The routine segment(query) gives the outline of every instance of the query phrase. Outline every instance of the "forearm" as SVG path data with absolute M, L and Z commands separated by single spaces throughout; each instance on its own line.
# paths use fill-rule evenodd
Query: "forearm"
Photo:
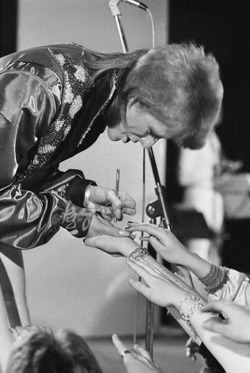
M 175 291 L 175 295 L 171 306 L 167 308 L 168 312 L 170 313 L 183 329 L 192 339 L 194 341 L 199 345 L 200 345 L 202 341 L 191 324 L 189 316 L 197 309 L 201 307 L 208 302 L 198 294 L 194 291 L 188 292 L 178 287 Z
M 250 359 L 249 344 L 239 344 L 228 339 L 217 333 L 212 332 L 207 330 L 202 327 L 203 322 L 211 317 L 215 317 L 215 314 L 201 312 L 200 309 L 197 309 L 190 318 L 191 325 L 195 330 L 201 340 L 214 357 L 221 365 L 227 373 L 236 373 L 234 372 L 248 373 L 250 370 Z
M 1 190 L 0 197 L 0 242 L 16 249 L 30 249 L 46 243 L 57 233 L 61 226 L 69 231 L 73 235 L 77 237 L 86 237 L 93 213 L 86 209 L 75 205 L 58 194 L 53 191 L 46 191 L 43 193 L 36 194 L 28 190 L 23 190 L 14 185 Z M 7 215 L 6 211 L 10 212 Z
M 8 246 L 18 249 L 28 249 L 46 243 L 59 229 L 61 225 L 67 202 L 55 193 L 46 193 L 37 195 L 30 191 L 19 189 L 17 186 L 13 185 L 12 186 L 1 191 L 0 196 L 0 242 Z
M 11 326 L 21 325 L 25 326 L 30 324 L 30 320 L 29 313 L 26 296 L 26 292 L 25 275 L 23 259 L 21 250 L 16 250 L 5 246 L 1 244 L 0 247 L 1 267 L 1 283 L 7 310 L 8 312 L 9 322 Z
M 38 186 L 35 186 L 35 190 L 39 193 L 44 192 L 54 192 L 66 200 L 71 202 L 75 205 L 82 207 L 87 207 L 84 205 L 85 195 L 86 191 L 90 185 L 96 186 L 96 183 L 92 180 L 85 179 L 84 174 L 79 170 L 74 169 L 70 169 L 64 172 L 60 171 L 57 169 L 52 169 L 49 175 L 46 174 L 45 181 L 40 182 Z
M 207 261 L 202 258 L 198 255 L 189 251 L 187 251 L 187 255 L 183 256 L 182 264 L 186 267 L 192 272 L 199 278 L 202 278 L 209 274 L 211 268 L 211 264 Z
M 250 303 L 250 294 L 249 277 L 242 273 L 232 269 L 228 268 L 227 271 L 227 280 L 223 286 L 215 292 L 208 294 L 208 300 L 210 301 L 222 299 L 232 301 L 240 305 L 244 306 L 248 306 Z
M 121 253 L 124 257 L 128 257 L 133 254 L 136 256 L 140 254 L 139 253 L 142 248 L 141 246 L 132 239 L 128 237 L 124 237 L 126 238 L 122 238 L 123 242 L 123 243 L 120 248 Z
M 0 285 L 0 306 L 1 310 L 0 315 L 0 371 L 4 373 L 9 355 L 12 345 L 13 338 L 9 329 L 9 325 L 7 312 L 1 287 Z
M 223 293 L 226 293 L 228 288 L 230 292 L 232 287 L 226 285 L 229 283 L 228 269 L 224 267 L 218 266 L 205 260 L 201 258 L 196 254 L 190 253 L 189 257 L 189 261 L 187 261 L 188 267 L 193 273 L 192 277 L 193 287 L 200 293 L 209 300 L 210 296 L 213 296 L 213 294 L 217 294 L 216 296 Z M 232 286 L 235 287 L 235 285 Z
M 215 314 L 206 312 L 201 312 L 201 309 L 206 302 L 205 300 L 199 297 L 199 295 L 185 295 L 185 297 L 181 300 L 178 308 L 176 303 L 174 309 L 170 309 L 170 311 L 183 328 L 199 346 L 202 342 L 227 373 L 234 373 L 238 371 L 245 373 L 249 372 L 250 364 L 250 358 L 249 345 L 245 344 L 239 344 L 231 341 L 219 334 L 207 330 L 203 328 L 202 323 L 212 317 L 216 317 Z

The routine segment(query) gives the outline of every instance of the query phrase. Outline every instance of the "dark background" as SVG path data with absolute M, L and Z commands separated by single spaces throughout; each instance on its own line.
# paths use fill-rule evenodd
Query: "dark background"
M 12 53 L 16 51 L 17 33 L 17 16 L 18 8 L 17 6 L 18 0 L 0 0 L 0 56 L 3 56 Z
M 242 160 L 244 164 L 243 172 L 250 172 L 250 102 L 249 98 L 250 92 L 250 43 L 249 36 L 250 0 L 170 0 L 170 15 L 169 19 L 170 25 L 169 33 L 170 43 L 177 43 L 191 41 L 204 46 L 206 52 L 212 52 L 220 65 L 222 82 L 224 86 L 223 121 L 217 131 L 227 158 L 234 160 Z M 250 219 L 225 221 L 225 226 L 228 238 L 225 242 L 222 252 L 223 265 L 245 272 L 250 272 Z M 170 203 L 177 201 L 182 197 L 176 183 L 176 173 L 177 151 L 174 145 L 169 142 L 168 147 L 167 184 L 167 195 Z

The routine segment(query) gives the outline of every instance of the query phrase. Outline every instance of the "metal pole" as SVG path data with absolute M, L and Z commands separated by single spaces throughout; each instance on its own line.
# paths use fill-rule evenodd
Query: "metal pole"
M 128 52 L 128 48 L 125 35 L 121 22 L 120 17 L 121 17 L 121 13 L 118 6 L 120 0 L 110 0 L 109 2 L 109 6 L 111 10 L 113 16 L 114 16 L 118 31 L 124 54 Z
M 146 332 L 145 347 L 150 354 L 153 359 L 153 335 L 154 313 L 154 304 L 148 300 L 146 303 Z M 153 151 L 151 147 L 149 150 L 149 154 L 151 162 L 152 169 L 155 177 L 156 187 L 156 192 L 160 200 L 164 214 L 163 218 L 164 218 L 165 223 L 163 224 L 169 227 L 169 221 L 167 213 L 164 192 L 161 185 L 157 168 L 155 161 Z M 120 18 L 121 14 L 118 5 L 121 0 L 110 0 L 109 4 L 112 14 L 115 19 L 124 54 L 128 52 L 128 48 L 124 32 L 122 27 Z

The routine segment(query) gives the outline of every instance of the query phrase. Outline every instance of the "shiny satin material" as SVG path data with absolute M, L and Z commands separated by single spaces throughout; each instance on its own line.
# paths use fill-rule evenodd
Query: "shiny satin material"
M 246 293 L 246 289 L 249 283 L 249 278 L 244 274 L 232 269 L 228 269 L 228 281 L 224 284 L 222 288 L 218 290 L 213 294 L 208 294 L 208 302 L 221 299 L 227 300 L 234 301 L 238 304 L 245 306 L 247 306 L 248 305 Z
M 45 133 L 49 124 L 55 116 L 61 102 L 60 95 L 60 83 L 58 77 L 51 71 L 49 77 L 49 70 L 33 64 L 23 64 L 19 63 L 13 65 L 10 70 L 0 74 L 0 146 L 1 152 L 0 173 L 1 177 L 0 186 L 5 185 L 13 181 L 17 172 L 26 168 L 29 160 L 28 153 L 35 147 L 38 138 L 41 138 Z
M 1 208 L 0 210 L 1 242 L 5 244 L 19 249 L 26 248 L 31 248 L 45 243 L 59 230 L 66 205 L 66 201 L 61 198 L 56 194 L 52 193 L 45 193 L 39 197 L 30 191 L 22 191 L 15 186 L 1 191 Z
M 59 163 L 90 146 L 105 129 L 105 124 L 101 114 L 101 110 L 111 98 L 110 92 L 114 93 L 114 86 L 112 82 L 113 72 L 106 72 L 94 85 L 90 77 L 89 89 L 85 92 L 77 81 L 89 76 L 82 55 L 83 51 L 81 47 L 73 45 L 59 45 L 47 47 L 35 48 L 30 50 L 13 54 L 0 59 L 0 198 L 0 242 L 18 249 L 31 248 L 45 243 L 59 230 L 63 220 L 68 201 L 53 190 L 41 192 L 43 185 L 58 167 Z M 57 149 L 52 151 L 44 166 L 38 163 L 38 167 L 25 175 L 31 160 L 36 158 L 39 144 L 43 143 L 42 151 L 51 150 L 50 137 L 51 126 L 56 123 L 53 130 L 60 131 L 60 123 L 65 120 L 67 115 L 71 115 L 70 130 L 65 139 L 61 139 L 57 145 Z M 68 61 L 73 61 L 77 77 L 75 87 L 77 101 L 72 100 L 69 110 L 63 110 L 71 99 L 70 91 L 66 89 L 69 85 L 64 68 L 63 58 Z M 86 233 L 90 220 L 89 212 L 86 210 L 86 217 L 82 214 L 81 219 Z M 83 189 L 92 181 L 82 179 L 80 184 Z M 74 118 L 76 104 L 80 111 Z M 85 138 L 79 148 L 80 138 Z M 56 52 L 51 54 L 50 49 Z M 54 54 L 60 59 L 57 61 Z M 85 218 L 87 223 L 84 225 Z

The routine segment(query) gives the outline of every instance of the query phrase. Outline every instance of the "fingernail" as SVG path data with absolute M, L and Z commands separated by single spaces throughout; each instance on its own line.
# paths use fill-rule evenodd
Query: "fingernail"
M 130 233 L 124 230 L 119 230 L 119 233 L 118 231 L 119 235 L 129 237 L 130 235 Z
M 139 240 L 144 241 L 149 241 L 150 237 L 151 236 L 141 236 L 140 235 Z

